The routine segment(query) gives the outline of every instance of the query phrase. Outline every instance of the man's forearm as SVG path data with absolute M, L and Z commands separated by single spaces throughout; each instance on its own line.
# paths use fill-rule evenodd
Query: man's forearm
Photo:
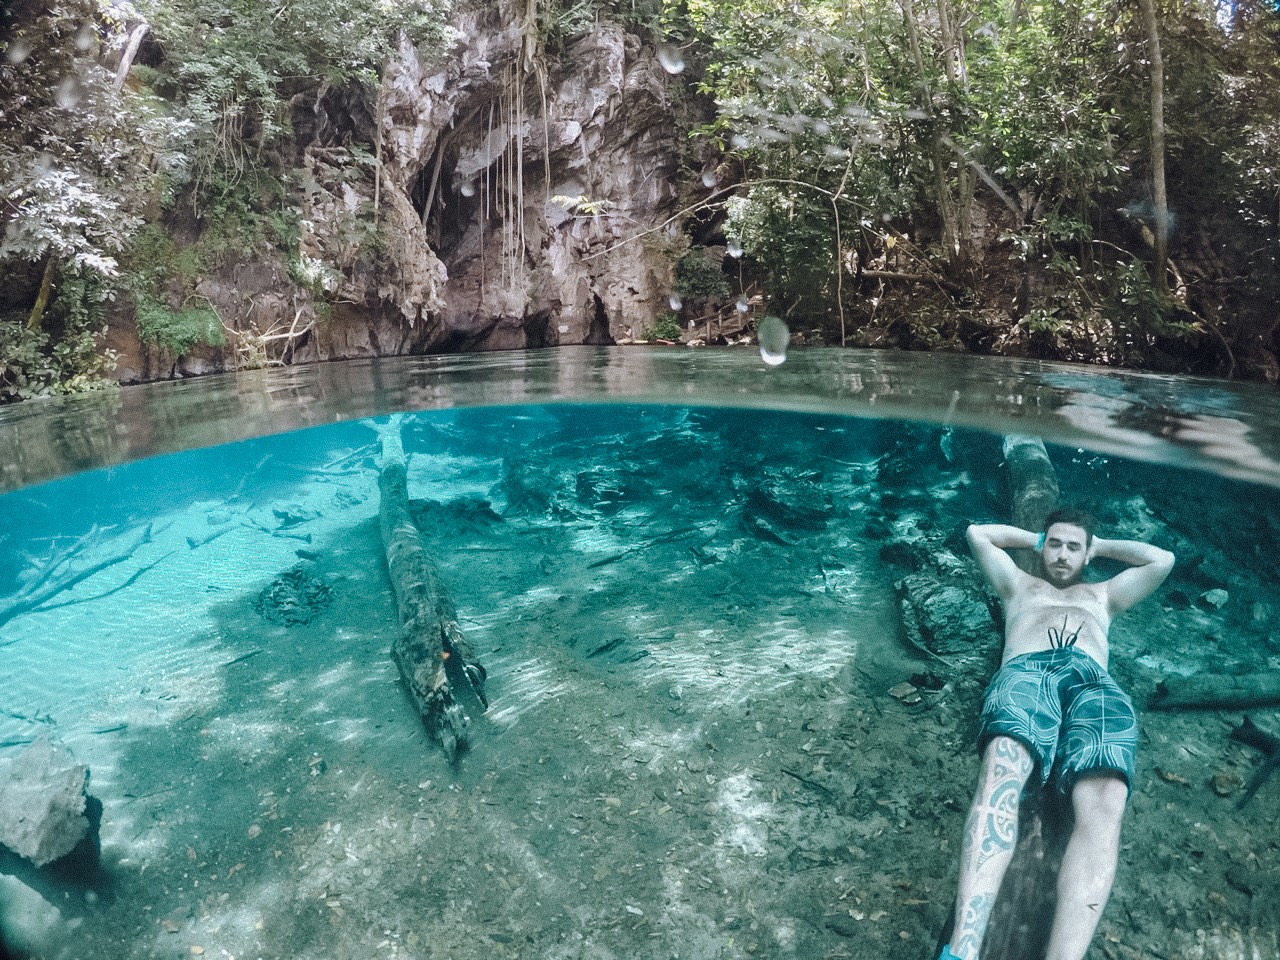
M 1131 540 L 1113 540 L 1094 537 L 1094 556 L 1110 559 L 1132 566 L 1143 566 L 1154 563 L 1171 564 L 1174 555 L 1168 551 L 1150 544 Z
M 1010 525 L 1000 524 L 971 524 L 967 532 L 970 540 L 979 538 L 1000 549 L 1037 549 L 1039 534 Z

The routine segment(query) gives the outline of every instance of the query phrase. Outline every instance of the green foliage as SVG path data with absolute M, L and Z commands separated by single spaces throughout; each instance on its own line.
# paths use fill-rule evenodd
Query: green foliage
M 7 276 L 49 276 L 53 299 L 45 305 L 42 285 L 6 291 L 14 300 L 26 292 L 35 308 L 27 316 L 0 318 L 5 353 L 0 397 L 10 399 L 98 385 L 114 360 L 99 350 L 103 302 L 111 296 L 121 257 L 151 198 L 165 194 L 185 163 L 179 144 L 187 125 L 167 114 L 152 97 L 114 89 L 112 75 L 99 65 L 102 48 L 120 42 L 120 26 L 89 0 L 60 0 L 41 5 L 39 13 L 13 21 L 0 63 L 0 192 L 3 204 L 0 270 Z
M 1237 5 L 1228 28 L 1213 5 L 1165 6 L 1166 107 L 1169 201 L 1179 223 L 1171 247 L 1175 260 L 1192 256 L 1204 283 L 1181 290 L 1179 304 L 1157 302 L 1143 265 L 1151 259 L 1132 218 L 1116 219 L 1115 210 L 1149 207 L 1150 76 L 1145 33 L 1136 9 L 1095 0 L 1064 4 L 1011 4 L 986 0 L 872 0 L 854 5 L 839 0 L 666 0 L 663 27 L 700 69 L 700 90 L 716 99 L 719 115 L 699 135 L 724 154 L 719 167 L 742 170 L 743 188 L 727 207 L 726 233 L 741 240 L 753 256 L 743 263 L 744 279 L 761 283 L 774 307 L 801 324 L 830 310 L 844 263 L 868 266 L 909 255 L 899 270 L 942 281 L 955 306 L 972 306 L 985 280 L 978 248 L 1003 233 L 1023 271 L 1048 279 L 1019 328 L 1070 356 L 1093 343 L 1095 358 L 1142 363 L 1157 341 L 1193 341 L 1201 331 L 1186 313 L 1202 300 L 1240 332 L 1220 338 L 1227 352 L 1263 342 L 1280 354 L 1267 288 L 1280 284 L 1280 45 L 1280 12 L 1271 5 Z M 1234 269 L 1204 256 L 1212 248 L 1235 260 Z M 912 320 L 912 344 L 931 342 Z
M 291 130 L 290 100 L 303 91 L 350 87 L 368 89 L 376 85 L 381 68 L 399 35 L 419 44 L 441 44 L 443 0 L 299 0 L 284 5 L 261 4 L 247 0 L 140 0 L 139 7 L 166 52 L 165 60 L 149 77 L 155 89 L 169 99 L 193 126 L 191 199 L 196 209 L 218 218 L 228 212 L 216 209 L 248 176 L 277 168 Z M 265 209 L 251 202 L 250 209 Z
M 217 312 L 207 307 L 185 306 L 177 310 L 172 310 L 163 304 L 144 296 L 139 299 L 137 307 L 137 324 L 142 341 L 162 349 L 175 358 L 185 355 L 198 345 L 223 346 L 226 341 Z
M 640 339 L 648 341 L 661 340 L 679 341 L 682 335 L 682 330 L 675 314 L 671 312 L 664 312 L 656 321 L 653 326 L 647 326 L 642 329 Z
M 101 388 L 109 385 L 106 379 L 114 365 L 114 357 L 100 348 L 99 340 L 103 330 L 102 305 L 110 294 L 110 287 L 100 276 L 66 271 L 57 274 L 54 281 L 55 294 L 39 328 L 33 328 L 16 317 L 0 317 L 0 403 L 46 395 Z
M 764 277 L 770 301 L 776 311 L 786 315 L 808 318 L 822 315 L 829 298 L 829 288 L 834 282 L 834 231 L 830 204 L 822 202 L 822 198 L 802 189 L 790 189 L 765 183 L 754 186 L 747 197 L 733 197 L 727 205 L 726 231 L 731 239 L 739 242 Z
M 704 248 L 694 248 L 685 253 L 675 264 L 676 291 L 684 298 L 694 302 L 717 301 L 728 297 L 730 290 L 728 278 L 724 274 L 719 257 L 712 259 Z

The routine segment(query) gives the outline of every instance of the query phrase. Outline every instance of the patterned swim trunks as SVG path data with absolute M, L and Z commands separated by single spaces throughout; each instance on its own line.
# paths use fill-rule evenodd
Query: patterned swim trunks
M 1067 795 L 1078 779 L 1088 773 L 1109 771 L 1121 775 L 1132 788 L 1137 740 L 1136 716 L 1132 701 L 1097 662 L 1082 651 L 1069 647 L 1026 654 L 1012 659 L 998 671 L 985 691 L 978 744 L 981 752 L 994 736 L 1004 734 L 1024 743 L 1038 761 L 1042 783 L 1054 776 L 1058 790 Z

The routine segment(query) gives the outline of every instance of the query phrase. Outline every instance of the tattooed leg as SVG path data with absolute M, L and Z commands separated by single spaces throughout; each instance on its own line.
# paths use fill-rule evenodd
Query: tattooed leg
M 1002 880 L 1011 860 L 1017 837 L 1019 802 L 1024 785 L 1035 764 L 1025 745 L 1007 736 L 996 736 L 986 748 L 980 780 L 966 825 L 963 839 L 955 920 L 950 943 L 952 952 L 963 960 L 977 960 L 990 915 Z

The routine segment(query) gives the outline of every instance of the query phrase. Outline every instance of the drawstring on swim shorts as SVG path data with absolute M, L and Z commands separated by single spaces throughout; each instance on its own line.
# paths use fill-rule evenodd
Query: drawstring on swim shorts
M 1083 626 L 1083 622 L 1070 634 L 1066 633 L 1068 618 L 1065 614 L 1062 628 L 1048 627 L 1047 631 L 1049 642 L 1054 649 L 1063 649 L 1074 647 L 1080 631 Z

